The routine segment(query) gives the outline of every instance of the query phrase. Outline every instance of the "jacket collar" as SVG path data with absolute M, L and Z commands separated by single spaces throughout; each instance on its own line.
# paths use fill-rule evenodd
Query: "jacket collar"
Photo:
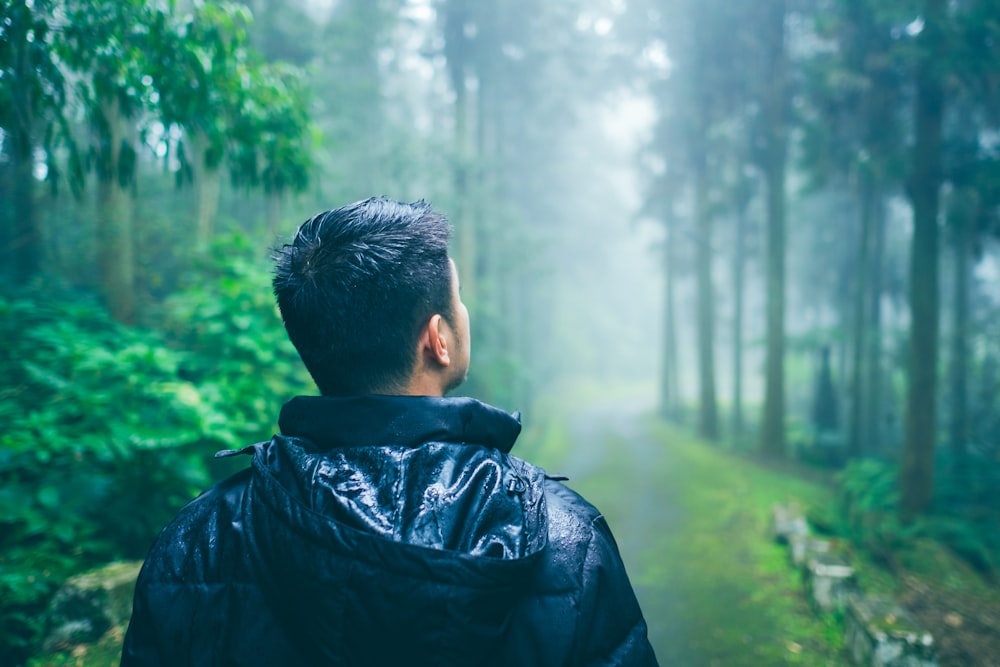
M 521 430 L 519 413 L 511 414 L 471 398 L 452 398 L 397 396 L 365 396 L 347 397 L 299 396 L 283 405 L 279 419 L 279 427 L 283 435 L 305 439 L 314 443 L 320 451 L 346 447 L 398 445 L 414 448 L 427 442 L 442 442 L 475 444 L 497 449 L 505 453 L 509 452 Z

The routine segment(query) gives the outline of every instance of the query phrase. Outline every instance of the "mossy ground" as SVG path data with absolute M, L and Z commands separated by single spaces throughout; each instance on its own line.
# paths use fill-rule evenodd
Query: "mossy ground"
M 27 667 L 117 667 L 120 661 L 122 642 L 124 638 L 125 625 L 113 627 L 96 643 L 80 645 L 64 652 L 36 658 L 28 662 Z
M 612 427 L 552 427 L 545 435 L 549 441 L 531 446 L 552 470 L 571 472 L 570 484 L 602 510 L 615 533 L 649 625 L 650 638 L 663 665 L 845 665 L 842 624 L 838 617 L 817 615 L 806 600 L 800 576 L 790 565 L 787 548 L 773 543 L 768 535 L 770 512 L 775 503 L 797 502 L 801 507 L 833 503 L 830 487 L 775 471 L 710 446 L 656 420 L 646 419 L 632 425 L 611 419 Z M 573 462 L 580 457 L 590 459 L 592 464 L 580 470 Z M 595 462 L 595 454 L 583 450 L 596 447 L 601 450 Z

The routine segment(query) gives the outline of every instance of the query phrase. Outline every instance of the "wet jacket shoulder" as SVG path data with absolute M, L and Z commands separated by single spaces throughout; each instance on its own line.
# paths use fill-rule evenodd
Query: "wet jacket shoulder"
M 644 623 L 609 528 L 598 512 L 577 494 L 508 452 L 521 429 L 516 417 L 469 399 L 362 397 L 350 399 L 298 398 L 285 405 L 280 422 L 282 435 L 245 451 L 253 455 L 250 468 L 215 486 L 185 507 L 157 538 L 140 575 L 121 664 L 127 665 L 655 665 Z
M 517 651 L 528 647 L 529 651 L 506 664 L 512 665 L 648 666 L 658 664 L 647 638 L 647 628 L 608 524 L 596 508 L 561 482 L 547 479 L 545 484 L 548 520 L 548 546 L 545 559 L 535 574 L 534 593 L 523 601 L 524 612 L 518 616 L 518 621 L 535 629 L 524 631 L 524 636 L 541 637 L 541 644 L 516 643 Z

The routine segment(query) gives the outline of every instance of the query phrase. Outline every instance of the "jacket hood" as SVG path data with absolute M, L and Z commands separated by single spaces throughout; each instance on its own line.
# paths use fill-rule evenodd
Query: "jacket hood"
M 284 405 L 278 418 L 282 434 L 311 441 L 321 451 L 337 448 L 392 445 L 408 447 L 416 447 L 427 442 L 468 443 L 510 452 L 521 430 L 520 413 L 511 414 L 471 398 L 446 398 L 403 396 L 365 396 L 344 398 L 299 396 Z
M 256 552 L 248 555 L 274 606 L 280 610 L 290 632 L 306 632 L 314 645 L 321 636 L 316 661 L 355 664 L 404 664 L 411 655 L 429 656 L 427 664 L 462 664 L 474 654 L 486 665 L 491 644 L 499 648 L 522 583 L 545 547 L 548 533 L 542 471 L 508 454 L 521 428 L 518 417 L 469 398 L 371 397 L 299 397 L 284 405 L 279 422 L 282 434 L 255 447 L 251 491 L 246 502 Z M 371 643 L 363 655 L 346 655 L 364 642 L 341 640 L 377 630 L 384 641 Z

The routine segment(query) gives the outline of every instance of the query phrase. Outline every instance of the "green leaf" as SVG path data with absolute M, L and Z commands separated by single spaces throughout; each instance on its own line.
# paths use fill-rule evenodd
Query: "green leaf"
M 36 497 L 40 505 L 48 509 L 55 509 L 59 504 L 60 498 L 58 490 L 52 486 L 45 486 L 40 489 L 36 495 Z

